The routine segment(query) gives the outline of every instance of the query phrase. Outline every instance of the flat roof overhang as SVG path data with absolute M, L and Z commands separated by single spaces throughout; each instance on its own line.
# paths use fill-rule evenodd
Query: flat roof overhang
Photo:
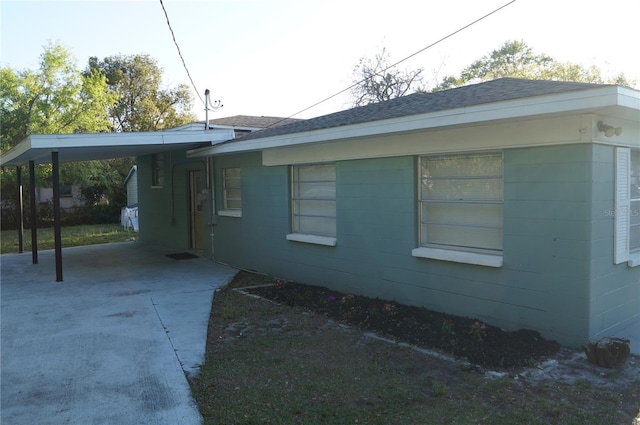
M 209 131 L 199 130 L 146 132 L 100 133 L 64 134 L 37 134 L 29 135 L 13 148 L 0 156 L 0 166 L 16 166 L 27 165 L 31 160 L 35 163 L 51 163 L 51 152 L 58 152 L 59 162 L 67 162 L 132 157 L 180 149 L 193 149 L 198 147 L 209 146 L 233 139 L 233 129 L 214 129 Z

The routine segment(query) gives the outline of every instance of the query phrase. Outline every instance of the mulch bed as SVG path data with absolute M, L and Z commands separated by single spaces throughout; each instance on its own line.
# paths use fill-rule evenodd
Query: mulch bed
M 435 312 L 424 308 L 403 305 L 394 302 L 342 293 L 325 288 L 278 280 L 274 285 L 245 289 L 249 292 L 285 305 L 304 308 L 338 321 L 421 347 L 441 351 L 482 367 L 502 369 L 513 369 L 533 366 L 548 356 L 555 354 L 561 348 L 557 342 L 546 340 L 535 330 L 521 330 L 510 332 L 483 323 L 474 319 Z

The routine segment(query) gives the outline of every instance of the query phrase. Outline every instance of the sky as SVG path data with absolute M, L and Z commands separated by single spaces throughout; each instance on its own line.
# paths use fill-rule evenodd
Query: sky
M 204 106 L 195 91 L 203 98 L 205 89 L 210 89 L 212 100 L 220 100 L 224 107 L 209 114 L 210 118 L 245 115 L 309 118 L 349 108 L 351 104 L 348 91 L 312 107 L 352 85 L 354 68 L 362 57 L 374 57 L 385 46 L 393 64 L 437 42 L 439 42 L 399 65 L 401 69 L 423 68 L 426 83 L 432 87 L 445 76 L 458 74 L 463 68 L 510 40 L 522 40 L 538 54 L 544 53 L 559 61 L 598 66 L 606 77 L 623 73 L 640 87 L 640 65 L 638 23 L 640 4 L 637 0 L 450 0 L 438 2 L 423 0 L 163 0 L 164 4 L 179 47 L 194 84 L 190 81 L 170 32 L 160 0 L 128 1 L 62 1 L 0 0 L 0 65 L 18 70 L 37 69 L 39 57 L 48 42 L 60 43 L 73 53 L 78 69 L 84 69 L 90 56 L 102 58 L 114 55 L 149 54 L 163 70 L 163 85 L 168 88 L 184 82 L 191 87 L 195 98 L 193 111 L 201 120 L 205 118 Z M 502 6 L 499 11 L 442 41 L 438 41 Z

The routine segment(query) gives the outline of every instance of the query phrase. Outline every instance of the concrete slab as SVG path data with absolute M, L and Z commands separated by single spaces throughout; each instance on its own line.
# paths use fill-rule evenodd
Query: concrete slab
M 52 424 L 73 423 L 96 424 L 200 424 L 202 420 L 184 374 L 196 373 L 204 360 L 207 327 L 213 292 L 234 277 L 237 271 L 205 259 L 174 260 L 164 256 L 172 251 L 132 242 L 63 249 L 64 282 L 55 283 L 54 251 L 39 252 L 39 265 L 31 265 L 31 253 L 1 255 L 1 403 L 0 422 L 4 424 Z

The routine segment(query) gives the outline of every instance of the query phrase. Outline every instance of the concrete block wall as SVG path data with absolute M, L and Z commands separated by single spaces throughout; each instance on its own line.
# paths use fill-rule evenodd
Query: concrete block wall
M 216 174 L 225 166 L 242 167 L 243 218 L 219 217 L 215 228 L 216 260 L 310 284 L 322 285 L 343 291 L 383 298 L 476 318 L 510 329 L 535 328 L 547 336 L 566 343 L 578 344 L 589 333 L 592 187 L 591 152 L 589 145 L 553 146 L 504 150 L 504 266 L 500 269 L 411 257 L 411 250 L 418 245 L 418 229 L 416 156 L 342 161 L 336 162 L 337 186 L 337 246 L 329 247 L 288 241 L 284 238 L 290 231 L 289 166 L 263 167 L 258 154 L 232 155 L 216 158 Z
M 594 144 L 592 148 L 593 167 L 592 172 L 593 188 L 592 195 L 593 199 L 591 229 L 591 280 L 589 335 L 595 338 L 609 336 L 631 325 L 640 326 L 640 267 L 630 268 L 626 263 L 615 265 L 613 259 L 614 233 L 614 219 L 615 201 L 614 197 L 615 179 L 615 146 Z
M 191 160 L 186 158 L 185 152 L 165 152 L 164 167 L 165 181 L 163 187 L 152 187 L 152 156 L 142 156 L 137 158 L 138 170 L 138 189 L 139 217 L 140 229 L 139 234 L 140 240 L 148 243 L 160 245 L 178 251 L 185 251 L 191 249 L 189 189 L 188 170 L 200 170 L 204 174 L 206 167 L 202 160 Z M 204 209 L 206 216 L 203 221 L 209 222 L 208 209 Z M 208 229 L 203 229 L 204 233 Z

